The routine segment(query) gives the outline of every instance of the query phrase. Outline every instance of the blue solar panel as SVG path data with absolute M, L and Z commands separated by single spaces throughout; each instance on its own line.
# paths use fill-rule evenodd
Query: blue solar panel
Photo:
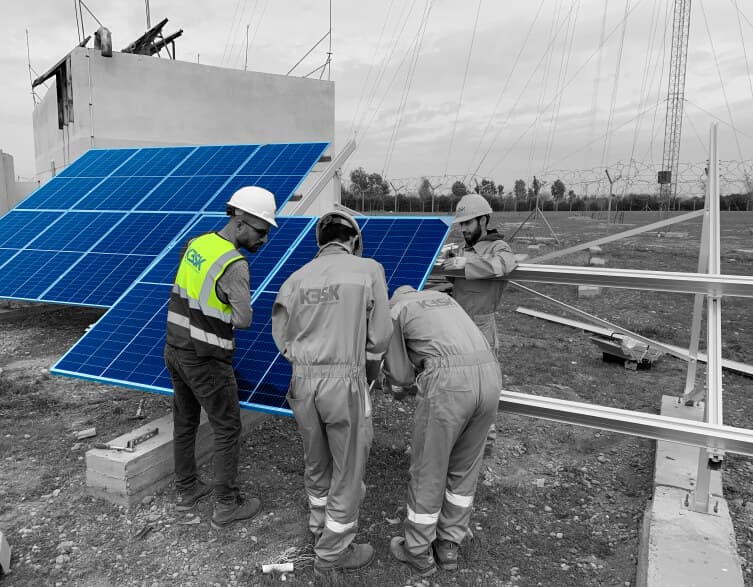
M 101 182 L 84 197 L 75 203 L 73 208 L 79 210 L 107 210 L 130 211 L 162 180 L 158 177 L 110 177 Z
M 124 218 L 109 234 L 92 249 L 96 252 L 145 255 L 150 255 L 154 258 L 194 219 L 194 215 L 188 214 L 132 213 Z
M 168 174 L 194 151 L 197 147 L 162 147 L 158 148 L 143 148 L 126 162 L 112 173 L 115 176 L 122 176 L 127 177 L 136 176 L 141 177 L 150 176 L 163 177 Z
M 3 277 L 0 281 L 0 298 L 9 298 L 29 300 L 37 299 L 49 286 L 51 282 L 57 279 L 80 257 L 80 253 L 27 250 L 22 250 L 3 266 Z
M 156 256 L 193 222 L 197 214 L 207 210 L 224 213 L 227 201 L 237 187 L 254 184 L 265 186 L 275 194 L 278 207 L 282 207 L 325 149 L 328 143 L 299 143 L 272 145 L 234 145 L 195 147 L 154 147 L 135 149 L 94 149 L 84 154 L 59 175 L 31 194 L 12 211 L 0 218 L 0 251 L 0 261 L 20 272 L 0 290 L 0 296 L 106 307 L 122 293 Z M 54 266 L 45 276 L 33 267 L 25 268 L 18 260 L 22 251 L 77 252 L 78 257 L 54 256 L 34 259 Z M 236 178 L 237 170 L 257 160 L 258 174 Z M 34 290 L 23 291 L 27 282 Z
M 75 178 L 57 177 L 52 180 L 37 190 L 16 206 L 17 210 L 39 210 L 43 209 L 58 210 L 66 210 L 71 208 L 98 184 L 103 180 L 96 178 Z
M 62 216 L 62 213 L 56 212 L 38 212 L 20 211 L 12 210 L 7 214 L 0 218 L 0 248 L 20 248 L 43 232 L 52 224 Z
M 54 367 L 53 373 L 82 377 L 167 394 L 173 391 L 162 359 L 165 331 L 167 302 L 183 242 L 176 242 L 111 309 Z M 291 414 L 285 400 L 291 369 L 286 360 L 278 353 L 271 336 L 271 309 L 278 287 L 292 272 L 313 258 L 317 251 L 315 239 L 315 218 L 289 217 L 279 220 L 280 229 L 271 233 L 270 241 L 255 255 L 250 255 L 254 316 L 251 328 L 236 331 L 237 350 L 234 365 L 239 386 L 239 401 L 244 408 L 286 415 Z M 403 284 L 422 287 L 450 228 L 438 218 L 393 218 L 371 217 L 359 220 L 363 230 L 365 250 L 384 265 L 390 291 Z M 226 219 L 219 216 L 203 216 L 185 233 L 184 238 L 221 228 Z
M 195 176 L 191 177 L 173 176 L 165 179 L 158 189 L 138 203 L 137 209 L 144 211 L 197 211 L 202 209 L 213 196 L 229 179 L 225 176 Z
M 99 213 L 77 212 L 69 212 L 62 215 L 58 221 L 48 226 L 38 237 L 33 239 L 26 245 L 25 249 L 56 251 L 86 252 L 120 221 L 124 218 L 124 213 L 104 212 Z
M 111 306 L 120 296 L 138 277 L 155 258 L 149 255 L 133 255 L 89 253 L 82 256 L 72 267 L 69 275 L 64 275 L 51 287 L 41 294 L 45 300 L 63 303 L 102 306 Z
M 107 177 L 139 150 L 130 147 L 124 149 L 93 149 L 86 152 L 73 163 L 60 173 L 57 177 L 67 178 L 72 177 L 82 178 L 86 177 L 101 178 Z

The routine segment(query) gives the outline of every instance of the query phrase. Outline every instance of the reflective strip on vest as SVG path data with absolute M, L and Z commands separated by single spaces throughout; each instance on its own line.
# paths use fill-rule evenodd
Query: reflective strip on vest
M 209 300 L 210 296 L 215 287 L 215 283 L 217 279 L 223 272 L 227 263 L 238 256 L 237 250 L 233 249 L 220 256 L 211 266 L 208 271 L 200 292 L 200 300 L 202 311 L 207 315 L 212 315 L 208 312 L 210 311 Z M 230 322 L 231 316 L 221 313 L 228 318 L 227 321 Z
M 232 319 L 232 314 L 228 314 L 210 306 L 205 301 L 203 309 L 200 301 L 190 297 L 186 289 L 174 283 L 172 292 L 188 302 L 189 308 L 199 311 L 205 315 L 222 321 L 226 323 L 231 323 Z
M 407 507 L 407 516 L 408 520 L 416 524 L 427 525 L 431 525 L 436 523 L 439 517 L 440 511 L 435 512 L 437 513 L 426 513 L 420 514 L 413 511 L 409 505 Z
M 218 337 L 217 335 L 210 333 L 191 324 L 189 318 L 168 310 L 168 321 L 178 326 L 188 329 L 190 337 L 205 343 L 210 344 L 229 351 L 234 350 L 234 341 Z
M 473 500 L 473 496 L 461 495 L 453 493 L 446 489 L 445 494 L 445 500 L 451 504 L 463 508 L 468 508 L 472 506 Z
M 322 497 L 318 497 L 308 494 L 309 502 L 312 507 L 321 508 L 326 507 L 327 503 L 327 496 Z
M 357 522 L 344 523 L 340 523 L 332 519 L 328 513 L 325 519 L 325 527 L 333 532 L 341 534 L 346 532 L 355 528 Z

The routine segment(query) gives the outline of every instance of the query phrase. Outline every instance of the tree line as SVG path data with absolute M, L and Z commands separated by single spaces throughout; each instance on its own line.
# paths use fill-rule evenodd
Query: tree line
M 524 179 L 516 179 L 512 190 L 505 192 L 505 186 L 485 178 L 471 188 L 461 181 L 455 181 L 448 192 L 437 193 L 438 186 L 433 186 L 428 178 L 423 178 L 416 193 L 407 193 L 402 187 L 393 185 L 378 173 L 368 173 L 361 167 L 350 172 L 350 183 L 342 185 L 341 198 L 342 204 L 356 211 L 368 212 L 421 213 L 452 213 L 461 197 L 469 193 L 477 193 L 485 197 L 494 211 L 507 212 L 524 212 L 534 210 L 537 204 L 544 211 L 589 212 L 607 210 L 610 206 L 609 198 L 605 196 L 580 196 L 573 189 L 569 189 L 560 178 L 546 187 L 536 178 L 528 185 Z M 611 211 L 660 211 L 664 205 L 657 194 L 629 193 L 621 196 L 613 195 L 611 201 Z M 731 194 L 720 197 L 720 209 L 727 211 L 750 211 L 753 207 L 753 192 L 741 194 Z M 703 208 L 705 199 L 701 197 L 675 198 L 669 203 L 669 210 L 691 211 Z

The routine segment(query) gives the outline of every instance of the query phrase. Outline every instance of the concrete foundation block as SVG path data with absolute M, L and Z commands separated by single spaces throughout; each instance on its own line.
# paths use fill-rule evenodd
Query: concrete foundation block
M 690 586 L 743 587 L 744 583 L 733 527 L 726 500 L 722 496 L 721 471 L 711 471 L 709 501 L 712 507 L 710 512 L 696 512 L 691 508 L 701 448 L 665 441 L 657 441 L 653 498 L 644 515 L 640 541 L 636 585 L 640 587 Z M 704 408 L 702 404 L 687 406 L 676 397 L 664 395 L 661 404 L 661 415 L 688 420 L 703 421 Z
M 604 258 L 602 257 L 590 257 L 589 260 L 589 265 L 594 266 L 605 266 L 606 262 Z
M 157 435 L 135 446 L 134 452 L 117 451 L 108 449 L 92 449 L 86 452 L 86 477 L 87 489 L 90 494 L 115 504 L 130 507 L 167 486 L 173 479 L 174 470 L 173 447 L 173 423 L 172 414 L 163 417 L 143 425 L 117 438 L 111 439 L 109 443 L 116 446 L 125 446 L 127 441 L 157 427 L 160 431 Z M 203 410 L 196 440 L 196 458 L 199 465 L 205 463 L 213 455 L 213 431 Z M 241 409 L 242 435 L 257 425 L 268 415 Z
M 635 583 L 640 587 L 690 586 L 743 587 L 744 583 L 741 567 L 737 555 L 734 532 L 726 501 L 722 498 L 714 498 L 718 505 L 718 513 L 710 514 L 695 512 L 684 506 L 686 491 L 678 488 L 658 486 L 645 516 L 640 549 L 638 572 Z
M 11 550 L 10 546 L 5 537 L 1 529 L 0 532 L 0 570 L 2 573 L 6 573 L 10 571 Z
M 594 297 L 600 295 L 601 291 L 600 286 L 586 285 L 579 285 L 577 290 L 577 294 L 579 298 L 583 298 Z

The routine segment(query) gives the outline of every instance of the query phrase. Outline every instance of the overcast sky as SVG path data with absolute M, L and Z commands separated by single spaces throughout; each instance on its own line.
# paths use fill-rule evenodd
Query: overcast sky
M 346 165 L 346 171 L 358 166 L 382 173 L 399 184 L 400 178 L 473 174 L 489 177 L 511 189 L 514 180 L 554 170 L 577 175 L 634 158 L 642 169 L 661 167 L 672 4 L 671 0 L 532 0 L 525 2 L 490 0 L 332 0 L 332 78 L 336 84 L 336 144 L 342 146 L 354 130 L 359 146 Z M 753 5 L 747 0 L 694 0 L 691 20 L 681 161 L 705 160 L 710 122 L 718 120 L 721 159 L 753 160 Z M 150 0 L 152 25 L 167 16 L 166 33 L 185 30 L 177 45 L 178 59 L 243 69 L 249 27 L 248 69 L 284 75 L 329 29 L 328 0 Z M 58 0 L 0 0 L 0 31 L 5 41 L 0 60 L 3 99 L 0 109 L 0 149 L 14 156 L 17 176 L 34 176 L 32 101 L 25 32 L 28 28 L 32 77 L 44 72 L 79 42 L 73 2 Z M 114 50 L 121 49 L 146 30 L 145 0 L 86 0 L 86 5 L 112 33 Z M 325 40 L 292 74 L 305 75 L 324 63 L 328 44 Z M 88 35 L 99 25 L 85 12 L 84 25 Z

